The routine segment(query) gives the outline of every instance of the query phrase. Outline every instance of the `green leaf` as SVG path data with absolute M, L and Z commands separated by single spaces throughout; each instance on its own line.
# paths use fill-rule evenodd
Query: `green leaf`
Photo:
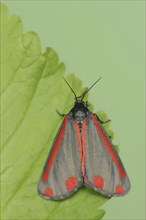
M 62 120 L 56 113 L 55 108 L 64 113 L 68 112 L 73 105 L 74 97 L 67 86 L 62 79 L 65 72 L 65 65 L 59 61 L 58 54 L 51 48 L 46 48 L 46 51 L 42 54 L 39 37 L 33 32 L 23 33 L 22 20 L 16 15 L 10 16 L 7 7 L 1 3 L 1 23 L 2 27 L 1 54 L 2 81 L 1 92 L 2 105 L 1 114 L 2 119 L 1 148 L 1 181 L 2 192 L 1 196 L 2 204 L 2 219 L 36 219 L 52 219 L 102 219 L 105 212 L 100 208 L 108 199 L 84 187 L 80 189 L 76 194 L 63 201 L 47 201 L 38 196 L 37 191 L 37 184 L 52 142 Z M 84 89 L 81 81 L 73 74 L 69 74 L 66 78 L 79 96 Z M 105 117 L 102 112 L 101 116 L 104 121 Z

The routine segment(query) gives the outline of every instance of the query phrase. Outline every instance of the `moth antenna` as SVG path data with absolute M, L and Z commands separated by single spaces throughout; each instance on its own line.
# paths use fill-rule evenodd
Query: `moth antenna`
M 90 89 L 91 91 L 91 88 L 103 77 L 98 78 L 100 79 L 96 79 L 98 80 L 94 83 L 93 84 L 89 89 L 85 90 L 81 96 L 83 98 L 81 99 L 82 101 L 85 96 L 89 91 Z
M 77 98 L 76 94 L 70 85 L 64 77 L 63 78 L 64 80 L 69 87 L 71 91 L 72 91 L 74 95 L 76 100 L 77 100 Z
M 88 90 L 88 87 L 85 87 L 83 93 L 79 96 L 78 97 L 78 98 L 82 98 L 83 94 Z

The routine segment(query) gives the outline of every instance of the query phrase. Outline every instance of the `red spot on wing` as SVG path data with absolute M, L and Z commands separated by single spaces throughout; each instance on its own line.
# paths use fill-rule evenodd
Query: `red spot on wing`
M 94 176 L 93 178 L 93 182 L 96 187 L 102 189 L 104 186 L 104 181 L 102 177 L 100 176 Z
M 116 194 L 120 194 L 124 193 L 124 190 L 121 184 L 120 184 L 116 186 L 116 191 L 115 189 Z
M 112 159 L 115 163 L 116 164 L 119 171 L 120 176 L 123 178 L 126 176 L 125 172 L 122 168 L 116 155 L 113 149 L 112 148 L 112 147 L 103 131 L 95 115 L 93 114 L 92 113 L 92 118 L 99 134 L 102 139 L 104 143 L 112 158 Z
M 53 196 L 53 194 L 54 194 L 52 189 L 49 187 L 47 187 L 44 193 L 45 196 Z
M 67 178 L 65 182 L 67 190 L 71 190 L 75 188 L 77 184 L 77 178 L 74 176 L 69 176 L 71 177 Z
M 49 174 L 49 171 L 52 165 L 58 150 L 62 139 L 63 137 L 66 126 L 67 121 L 68 119 L 68 115 L 67 115 L 64 120 L 63 123 L 62 127 L 59 134 L 53 149 L 50 157 L 46 168 L 42 176 L 42 180 L 44 183 L 47 179 Z

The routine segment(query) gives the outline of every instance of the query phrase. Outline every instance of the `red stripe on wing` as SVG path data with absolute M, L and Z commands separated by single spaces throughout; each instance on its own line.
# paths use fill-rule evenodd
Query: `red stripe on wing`
M 82 160 L 82 149 L 81 136 L 78 124 L 76 120 L 74 120 L 74 125 L 76 132 L 78 143 L 78 147 L 80 159 L 81 162 Z
M 81 170 L 84 176 L 85 172 L 85 167 L 86 151 L 86 119 L 84 119 L 82 123 L 82 138 L 81 140 L 81 135 L 80 131 L 79 126 L 76 120 L 74 120 L 74 124 L 76 132 L 78 142 L 78 146 L 80 158 L 81 164 Z
M 58 136 L 53 149 L 50 156 L 46 169 L 42 176 L 42 180 L 44 183 L 47 179 L 49 174 L 49 171 L 52 165 L 58 150 L 62 139 L 63 137 L 66 126 L 67 121 L 68 119 L 68 115 L 67 115 L 64 120 L 63 123 L 62 127 L 61 128 L 60 132 Z
M 93 120 L 98 132 L 104 143 L 112 158 L 115 163 L 116 164 L 119 171 L 120 176 L 123 178 L 127 175 L 126 174 L 122 168 L 116 155 L 113 149 L 112 148 L 112 147 L 103 131 L 95 115 L 93 113 L 92 116 L 91 116 Z
M 82 172 L 84 176 L 84 179 L 86 179 L 85 172 L 85 167 L 86 153 L 86 118 L 85 118 L 82 123 L 82 143 L 83 151 L 82 166 Z

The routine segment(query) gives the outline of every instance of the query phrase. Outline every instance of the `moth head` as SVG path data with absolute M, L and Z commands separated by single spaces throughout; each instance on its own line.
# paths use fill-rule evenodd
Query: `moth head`
M 85 102 L 77 97 L 77 99 L 75 99 L 74 105 L 79 105 L 77 106 L 85 105 Z

